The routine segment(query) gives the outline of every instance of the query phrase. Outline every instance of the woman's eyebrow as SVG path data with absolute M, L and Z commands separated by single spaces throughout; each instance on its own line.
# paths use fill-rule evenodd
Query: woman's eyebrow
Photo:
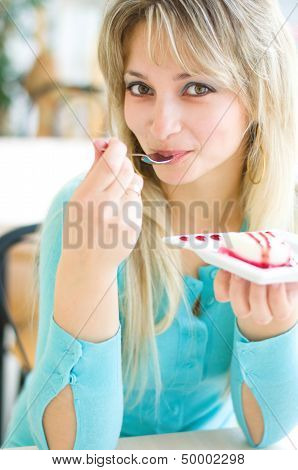
M 124 76 L 129 74 L 129 75 L 137 77 L 142 79 L 149 80 L 148 77 L 145 76 L 138 72 L 132 70 L 128 70 L 124 75 Z M 187 73 L 181 73 L 173 77 L 173 81 L 177 81 L 182 80 L 188 78 L 194 77 Z

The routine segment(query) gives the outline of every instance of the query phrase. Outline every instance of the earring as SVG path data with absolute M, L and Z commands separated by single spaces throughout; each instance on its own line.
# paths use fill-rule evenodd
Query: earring
M 260 149 L 260 153 L 261 157 L 263 160 L 263 169 L 261 178 L 256 183 L 252 178 L 251 163 L 251 159 L 247 159 L 247 171 L 249 179 L 250 180 L 252 184 L 259 184 L 263 178 L 265 172 L 266 166 L 266 155 L 264 151 L 263 151 L 261 135 L 261 129 L 259 124 L 258 123 L 254 123 L 254 132 L 255 136 L 254 139 L 255 145 L 258 145 Z
M 247 159 L 247 171 L 249 179 L 250 180 L 252 184 L 259 184 L 261 181 L 263 179 L 266 167 L 265 153 L 263 152 L 261 153 L 262 157 L 261 157 L 263 161 L 263 169 L 261 178 L 256 183 L 252 178 L 252 174 L 250 164 L 250 159 Z

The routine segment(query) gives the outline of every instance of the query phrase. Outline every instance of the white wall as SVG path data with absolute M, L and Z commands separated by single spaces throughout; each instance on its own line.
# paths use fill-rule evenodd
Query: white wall
M 92 142 L 87 139 L 21 138 L 0 138 L 0 225 L 20 225 L 38 223 L 42 220 L 55 193 L 69 180 L 83 172 L 88 172 L 94 160 L 94 150 Z

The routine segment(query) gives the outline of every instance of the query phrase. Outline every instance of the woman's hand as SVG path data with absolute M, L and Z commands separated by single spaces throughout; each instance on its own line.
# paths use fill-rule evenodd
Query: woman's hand
M 276 284 L 262 285 L 248 281 L 229 272 L 224 270 L 219 270 L 215 278 L 214 285 L 214 292 L 216 299 L 220 302 L 225 302 L 230 301 L 233 311 L 237 318 L 238 325 L 245 336 L 260 339 L 276 335 L 288 330 L 297 322 L 298 316 L 298 282 Z
M 142 222 L 142 199 L 140 194 L 144 179 L 135 173 L 133 166 L 127 155 L 127 146 L 117 138 L 112 138 L 107 146 L 103 139 L 95 141 L 95 160 L 91 168 L 83 180 L 77 187 L 63 210 L 63 243 L 61 257 L 58 264 L 55 283 L 54 318 L 57 323 L 73 336 L 96 343 L 110 338 L 116 334 L 119 324 L 117 269 L 120 263 L 129 256 L 139 238 Z
M 95 152 L 95 161 L 84 179 L 74 192 L 68 203 L 69 209 L 64 224 L 64 237 L 68 242 L 63 245 L 62 258 L 71 259 L 74 271 L 77 267 L 80 272 L 86 268 L 86 276 L 88 271 L 104 270 L 115 271 L 121 262 L 128 257 L 137 242 L 141 230 L 142 220 L 142 199 L 140 195 L 143 184 L 143 178 L 135 172 L 131 161 L 127 156 L 127 148 L 125 144 L 114 136 L 107 142 L 103 139 L 94 140 Z M 74 224 L 71 220 L 78 221 Z

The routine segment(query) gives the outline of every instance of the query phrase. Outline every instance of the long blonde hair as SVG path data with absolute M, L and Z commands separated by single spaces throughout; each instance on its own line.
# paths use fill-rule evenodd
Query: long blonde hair
M 127 126 L 123 115 L 124 93 L 125 40 L 139 21 L 144 21 L 147 27 L 148 49 L 151 60 L 158 64 L 156 53 L 164 49 L 162 41 L 167 40 L 178 64 L 191 74 L 194 63 L 221 85 L 237 93 L 245 105 L 249 118 L 249 125 L 245 134 L 245 150 L 243 158 L 242 191 L 239 203 L 247 221 L 249 231 L 273 228 L 296 231 L 295 219 L 295 176 L 297 153 L 297 62 L 295 42 L 276 1 L 272 0 L 158 0 L 110 0 L 104 16 L 99 39 L 98 53 L 100 69 L 105 81 L 109 116 L 109 132 L 124 141 L 128 148 L 128 153 L 145 153 L 136 138 Z M 180 251 L 168 248 L 162 241 L 163 236 L 172 234 L 167 222 L 170 218 L 170 207 L 152 167 L 132 156 L 134 169 L 144 177 L 142 196 L 144 205 L 142 230 L 136 246 L 123 266 L 124 287 L 120 300 L 120 309 L 125 325 L 122 344 L 123 380 L 127 387 L 126 401 L 136 385 L 137 378 L 141 376 L 141 385 L 134 406 L 140 401 L 146 387 L 150 352 L 154 363 L 154 374 L 157 405 L 162 387 L 156 340 L 156 335 L 163 333 L 173 322 L 180 301 L 184 294 L 184 285 L 181 270 Z M 164 314 L 158 320 L 157 315 L 161 308 Z M 250 178 L 247 169 L 248 163 L 251 172 Z

